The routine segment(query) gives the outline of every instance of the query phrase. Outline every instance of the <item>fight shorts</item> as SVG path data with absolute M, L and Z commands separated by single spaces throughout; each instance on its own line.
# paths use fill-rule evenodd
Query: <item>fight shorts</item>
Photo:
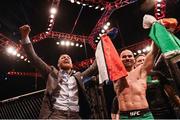
M 152 114 L 149 110 L 148 108 L 146 109 L 140 109 L 136 110 L 124 111 L 120 111 L 120 119 L 139 119 L 143 120 L 150 119 L 154 119 L 153 115 Z

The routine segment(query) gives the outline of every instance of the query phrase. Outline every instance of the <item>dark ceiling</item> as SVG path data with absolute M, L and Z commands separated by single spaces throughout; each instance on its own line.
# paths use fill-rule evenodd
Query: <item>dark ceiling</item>
M 1 0 L 0 9 L 0 32 L 15 42 L 18 43 L 20 36 L 18 29 L 21 25 L 28 24 L 30 25 L 32 30 L 30 35 L 31 37 L 46 31 L 48 25 L 49 9 L 51 6 L 52 0 Z M 153 15 L 154 7 L 148 3 L 151 0 L 138 0 L 135 3 L 128 5 L 113 12 L 109 19 L 112 27 L 117 27 L 119 30 L 118 36 L 113 41 L 115 45 L 118 49 L 142 41 L 147 37 L 148 31 L 142 28 L 142 19 L 144 14 L 148 13 Z M 90 8 L 87 6 L 82 7 L 82 5 L 74 4 L 67 0 L 61 0 L 53 29 L 54 31 L 73 34 L 78 35 L 83 35 L 88 36 L 102 15 L 103 11 L 99 10 L 95 10 L 94 7 Z M 60 54 L 66 52 L 72 56 L 74 62 L 80 61 L 84 59 L 94 57 L 94 52 L 90 45 L 86 44 L 86 48 L 68 47 L 57 46 L 55 42 L 59 40 L 56 39 L 49 38 L 34 44 L 35 50 L 40 57 L 49 64 L 56 65 L 56 62 Z M 19 71 L 32 71 L 31 65 L 19 59 L 6 54 L 5 50 L 1 50 L 0 59 L 1 57 L 0 68 L 0 72 L 7 72 L 12 70 Z M 180 20 L 180 4 L 179 0 L 167 0 L 167 8 L 166 17 L 174 17 Z M 80 15 L 74 30 L 73 29 L 74 24 L 81 9 L 83 10 Z M 114 2 L 111 0 L 109 0 L 109 2 Z

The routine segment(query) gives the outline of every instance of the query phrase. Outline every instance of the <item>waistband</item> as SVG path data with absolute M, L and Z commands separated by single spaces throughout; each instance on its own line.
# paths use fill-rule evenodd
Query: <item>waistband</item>
M 141 116 L 145 114 L 146 113 L 150 112 L 149 108 L 144 108 L 146 109 L 140 109 L 127 111 L 120 111 L 120 115 L 132 117 Z
M 66 110 L 61 110 L 53 109 L 53 112 L 58 112 L 66 114 L 68 113 L 69 114 L 78 114 L 79 112 L 69 110 L 65 111 Z

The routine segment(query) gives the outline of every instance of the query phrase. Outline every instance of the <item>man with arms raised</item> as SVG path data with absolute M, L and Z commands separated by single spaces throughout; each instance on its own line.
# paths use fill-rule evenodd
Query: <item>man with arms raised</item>
M 47 65 L 40 57 L 38 57 L 34 50 L 31 42 L 29 38 L 29 34 L 31 30 L 29 25 L 25 25 L 21 27 L 20 26 L 20 30 L 22 39 L 21 43 L 27 55 L 31 61 L 31 62 L 39 71 L 42 75 L 43 77 L 47 79 L 46 89 L 45 94 L 42 105 L 39 118 L 48 119 L 48 118 L 53 119 L 71 119 L 88 118 L 90 114 L 90 109 L 88 105 L 87 97 L 85 93 L 85 89 L 82 83 L 82 77 L 85 77 L 92 74 L 90 73 L 97 69 L 97 68 L 92 69 L 92 71 L 88 69 L 82 73 L 77 73 L 73 75 L 72 69 L 73 65 L 72 66 L 72 61 L 69 55 L 66 54 L 60 55 L 58 62 L 58 66 L 59 70 L 52 66 Z
M 147 85 L 146 81 L 148 73 L 149 73 L 153 66 L 154 59 L 158 51 L 158 50 L 153 41 L 152 45 L 152 49 L 147 55 L 143 64 L 140 65 L 134 69 L 135 59 L 133 53 L 129 50 L 123 50 L 120 55 L 120 57 L 125 67 L 128 72 L 128 75 L 122 79 L 114 82 L 114 87 L 118 98 L 120 114 L 120 119 L 153 119 L 153 117 L 149 109 L 148 103 L 146 99 L 146 91 Z

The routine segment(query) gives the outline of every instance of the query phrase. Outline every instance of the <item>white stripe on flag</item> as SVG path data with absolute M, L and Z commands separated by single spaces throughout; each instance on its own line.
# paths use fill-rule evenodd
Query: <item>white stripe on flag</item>
M 95 55 L 96 57 L 96 61 L 98 66 L 99 74 L 99 84 L 103 83 L 104 81 L 109 80 L 108 71 L 107 73 L 107 68 L 104 56 L 104 54 L 101 41 L 100 41 L 97 46 Z

